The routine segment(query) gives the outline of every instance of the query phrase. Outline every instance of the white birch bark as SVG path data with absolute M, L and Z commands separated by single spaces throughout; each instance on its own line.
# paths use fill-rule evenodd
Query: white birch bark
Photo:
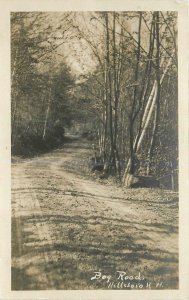
M 139 150 L 145 134 L 152 116 L 153 110 L 155 106 L 157 93 L 157 82 L 155 81 L 147 103 L 143 117 L 142 125 L 142 129 L 139 140 L 137 145 L 136 152 Z M 165 76 L 167 72 L 172 60 L 172 55 L 169 59 L 165 69 L 161 77 L 160 82 L 162 85 Z M 123 180 L 124 184 L 126 181 L 126 177 L 130 167 L 131 159 L 129 159 L 126 169 L 124 173 Z M 137 136 L 135 140 L 134 146 L 136 146 Z
M 51 99 L 51 90 L 50 88 L 50 92 L 48 104 L 46 114 L 45 120 L 43 134 L 43 138 L 42 136 L 43 140 L 44 140 L 46 136 L 46 131 L 48 118 L 50 109 Z

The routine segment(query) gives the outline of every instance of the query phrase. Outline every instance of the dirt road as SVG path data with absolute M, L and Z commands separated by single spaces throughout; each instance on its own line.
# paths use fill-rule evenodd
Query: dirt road
M 66 289 L 115 289 L 119 288 L 130 289 L 157 289 L 178 288 L 178 230 L 177 226 L 178 218 L 178 194 L 173 192 L 154 189 L 145 189 L 127 190 L 113 185 L 109 182 L 100 182 L 92 180 L 83 172 L 89 151 L 88 142 L 73 140 L 63 148 L 28 160 L 17 160 L 12 165 L 12 290 Z

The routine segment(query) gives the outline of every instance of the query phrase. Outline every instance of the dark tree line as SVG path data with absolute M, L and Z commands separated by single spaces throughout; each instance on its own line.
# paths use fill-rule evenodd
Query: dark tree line
M 69 14 L 64 14 L 63 18 L 60 18 L 61 25 L 57 25 L 53 29 L 53 23 L 47 23 L 51 15 L 44 13 L 12 13 L 11 18 L 11 80 L 12 104 L 11 108 L 12 124 L 12 153 L 29 155 L 30 154 L 55 147 L 63 141 L 64 131 L 64 125 L 70 126 L 71 116 L 70 103 L 72 100 L 71 90 L 74 83 L 74 78 L 64 58 L 58 63 L 54 63 L 56 49 L 65 42 L 68 38 L 66 34 L 69 30 L 70 24 L 68 21 Z M 56 37 L 57 26 L 63 35 Z
M 63 128 L 70 125 L 72 120 L 85 124 L 86 129 L 92 129 L 95 146 L 99 159 L 103 166 L 103 173 L 115 176 L 129 187 L 137 176 L 152 176 L 160 180 L 163 186 L 175 189 L 178 187 L 178 139 L 177 66 L 177 14 L 173 12 L 156 12 L 108 12 L 64 13 L 60 14 L 52 13 L 12 13 L 11 20 L 11 37 L 12 113 L 12 143 L 13 153 L 19 153 L 26 150 L 27 145 L 56 145 L 60 142 Z M 74 58 L 81 64 L 88 65 L 88 71 L 74 77 L 64 56 L 56 51 L 67 43 L 71 45 L 73 40 L 73 45 L 77 44 Z M 93 67 L 89 66 L 93 61 Z

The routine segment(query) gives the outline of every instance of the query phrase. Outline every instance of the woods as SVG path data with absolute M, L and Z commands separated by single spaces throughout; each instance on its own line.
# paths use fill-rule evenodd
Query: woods
M 146 290 L 148 295 L 151 290 L 179 290 L 179 245 L 178 241 L 180 201 L 180 188 L 178 184 L 178 123 L 178 72 L 177 11 L 117 11 L 113 10 L 81 11 L 47 11 L 15 11 L 10 13 L 11 37 L 11 291 L 54 291 L 65 292 L 71 290 L 80 291 L 85 290 L 90 292 L 110 290 Z M 179 102 L 179 115 L 185 117 L 180 111 L 184 101 L 180 95 Z M 9 189 L 5 180 L 4 189 L 9 198 Z M 184 129 L 181 139 L 185 139 L 186 127 L 179 127 Z M 108 2 L 98 7 L 111 7 Z M 124 274 L 124 280 L 120 279 L 119 273 Z M 8 198 L 2 201 L 9 206 Z M 62 7 L 69 7 L 63 0 Z M 179 55 L 179 71 L 181 61 Z M 5 208 L 5 215 L 9 216 Z
M 12 128 L 12 152 L 21 155 L 27 155 L 56 147 L 61 144 L 64 139 L 64 130 L 80 123 L 83 133 L 92 130 L 93 141 L 99 161 L 103 166 L 103 174 L 107 176 L 111 175 L 128 187 L 147 178 L 156 185 L 158 181 L 163 188 L 178 189 L 178 131 L 177 54 L 177 12 L 121 12 L 102 12 L 39 13 L 12 13 L 11 20 L 11 82 L 12 104 L 11 108 Z
M 61 62 L 54 63 L 54 57 L 57 47 L 66 42 L 66 33 L 69 27 L 67 23 L 67 15 L 60 19 L 62 23 L 58 28 L 64 27 L 61 36 L 56 36 L 56 31 L 57 25 L 54 25 L 50 15 L 43 13 L 13 13 L 11 21 L 11 33 L 12 37 L 11 42 L 12 50 L 11 55 L 12 71 L 11 75 L 12 93 L 12 149 L 13 153 L 28 155 L 41 150 L 50 149 L 61 143 L 65 124 L 70 124 L 70 111 L 68 103 L 71 99 L 70 90 L 73 84 L 73 77 L 69 68 L 65 62 L 63 56 Z M 48 21 L 50 25 L 46 25 L 44 21 Z

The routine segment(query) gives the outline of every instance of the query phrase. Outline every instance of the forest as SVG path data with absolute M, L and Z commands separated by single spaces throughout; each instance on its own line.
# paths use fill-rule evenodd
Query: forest
M 178 190 L 178 93 L 177 70 L 178 66 L 177 49 L 177 12 L 143 11 L 133 12 L 101 11 L 95 12 L 15 12 L 11 14 L 11 134 L 12 154 L 24 157 L 28 157 L 54 149 L 66 142 L 65 132 L 73 131 L 78 132 L 81 137 L 89 139 L 93 145 L 91 149 L 91 155 L 94 159 L 96 166 L 102 167 L 101 177 L 113 176 L 125 186 L 140 185 L 140 180 L 150 182 L 154 186 L 160 184 L 162 188 Z

